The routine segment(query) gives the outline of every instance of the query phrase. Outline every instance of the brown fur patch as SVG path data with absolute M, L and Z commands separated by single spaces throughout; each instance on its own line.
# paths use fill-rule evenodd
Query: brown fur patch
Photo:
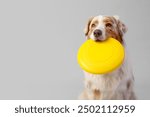
M 105 23 L 115 23 L 115 19 L 113 17 L 109 17 L 107 15 L 103 21 Z
M 94 17 L 93 17 L 89 18 L 89 19 L 84 30 L 85 35 L 87 36 L 89 32 L 90 28 L 91 21 L 92 21 Z
M 122 43 L 123 41 L 121 37 L 118 33 L 107 28 L 106 29 L 106 30 L 108 34 L 108 36 L 114 38 L 120 42 Z
M 99 98 L 100 100 L 100 91 L 95 89 L 93 92 L 94 97 L 93 95 L 94 99 L 98 100 Z
M 89 39 L 91 34 L 96 27 L 97 27 L 98 23 L 99 23 L 97 19 L 93 20 L 95 21 L 91 21 L 91 23 L 89 25 L 89 29 L 87 35 L 88 40 Z M 94 26 L 93 27 L 93 25 L 94 25 Z
M 123 42 L 122 35 L 120 35 L 120 31 L 118 25 L 118 21 L 113 17 L 106 17 L 103 22 L 105 23 L 105 25 L 109 24 L 113 26 L 107 27 L 106 28 L 106 33 L 108 37 L 112 37 L 116 39 L 120 42 L 122 43 Z M 115 26 L 117 27 L 114 27 Z
M 131 81 L 128 81 L 127 84 L 127 90 L 129 90 L 131 86 Z

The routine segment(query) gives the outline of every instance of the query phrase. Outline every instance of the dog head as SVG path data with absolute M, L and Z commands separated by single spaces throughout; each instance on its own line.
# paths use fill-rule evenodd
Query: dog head
M 103 41 L 110 37 L 114 38 L 121 42 L 122 44 L 123 40 L 123 37 L 127 30 L 126 26 L 120 21 L 118 16 L 95 16 L 97 17 L 93 17 L 89 19 L 84 31 L 87 38 L 88 39 L 90 38 L 96 41 Z

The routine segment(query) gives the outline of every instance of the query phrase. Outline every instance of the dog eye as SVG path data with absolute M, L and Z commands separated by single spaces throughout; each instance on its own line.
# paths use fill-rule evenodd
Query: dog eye
M 112 27 L 112 24 L 110 23 L 108 23 L 104 26 L 108 27 Z
M 97 25 L 93 24 L 92 23 L 91 27 L 95 27 Z

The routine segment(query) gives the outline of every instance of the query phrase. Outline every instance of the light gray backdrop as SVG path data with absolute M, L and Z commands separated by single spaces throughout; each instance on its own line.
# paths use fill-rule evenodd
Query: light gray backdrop
M 40 0 L 1 0 L 0 3 L 0 99 L 76 99 L 82 90 L 83 88 L 83 74 L 77 63 L 76 58 L 77 49 L 85 39 L 83 32 L 84 27 L 89 17 L 101 14 L 104 15 L 119 15 L 120 17 L 128 27 L 128 31 L 126 36 L 126 40 L 130 54 L 134 70 L 135 78 L 135 88 L 139 99 L 150 99 L 150 23 L 150 0 Z

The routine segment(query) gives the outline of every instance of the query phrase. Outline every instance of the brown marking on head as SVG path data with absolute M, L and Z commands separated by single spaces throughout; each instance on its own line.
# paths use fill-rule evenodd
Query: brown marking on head
M 93 17 L 89 18 L 89 19 L 86 25 L 84 30 L 85 36 L 87 36 L 89 32 L 90 28 L 91 21 L 92 21 L 94 17 Z
M 123 35 L 121 30 L 123 30 L 121 28 L 123 27 L 121 27 L 123 24 L 122 25 L 120 20 L 115 18 L 116 17 L 111 16 L 113 17 L 107 16 L 104 18 L 104 21 L 106 29 L 106 37 L 110 37 L 114 38 L 120 42 L 123 43 Z M 125 31 L 124 32 L 125 34 Z

